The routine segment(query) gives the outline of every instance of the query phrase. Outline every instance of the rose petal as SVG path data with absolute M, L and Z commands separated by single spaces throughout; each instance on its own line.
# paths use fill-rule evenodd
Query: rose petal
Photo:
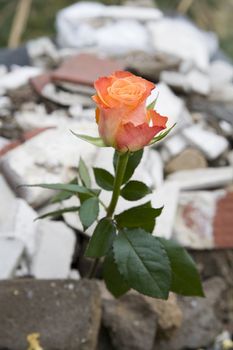
M 151 127 L 146 123 L 144 123 L 135 127 L 133 123 L 129 123 L 122 125 L 118 130 L 116 136 L 116 147 L 119 151 L 124 152 L 128 151 L 133 151 L 133 152 L 138 150 L 149 144 L 149 143 L 155 135 L 161 131 L 166 127 L 164 126 L 160 125 L 151 126 Z
M 114 77 L 118 79 L 120 79 L 128 77 L 132 77 L 135 76 L 131 73 L 127 71 L 116 71 L 111 75 Z
M 109 96 L 108 91 L 108 87 L 113 83 L 114 79 L 111 75 L 110 77 L 102 77 L 95 81 L 94 86 L 97 92 L 97 95 L 101 101 L 101 104 L 103 104 L 103 107 L 106 108 L 111 108 L 116 106 L 117 101 L 114 100 Z M 96 99 L 93 100 L 96 102 Z
M 147 111 L 147 112 L 149 116 L 149 119 L 152 120 L 153 126 L 160 126 L 164 128 L 165 130 L 166 126 L 166 125 L 168 118 L 159 114 L 159 113 L 154 110 L 151 110 Z

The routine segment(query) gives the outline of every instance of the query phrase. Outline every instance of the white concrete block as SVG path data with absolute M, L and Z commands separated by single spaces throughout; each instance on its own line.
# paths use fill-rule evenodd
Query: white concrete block
M 229 166 L 229 167 L 210 168 L 202 169 L 196 169 L 180 171 L 176 172 L 172 174 L 167 177 L 167 181 L 172 182 L 178 183 L 179 188 L 182 190 L 196 190 L 200 189 L 219 188 L 223 187 L 227 185 L 232 184 L 233 180 L 233 167 Z
M 156 220 L 156 225 L 154 230 L 153 235 L 166 238 L 166 239 L 170 239 L 172 237 L 174 226 L 175 218 L 177 210 L 179 193 L 179 189 L 178 185 L 174 182 L 170 183 L 166 181 L 163 186 L 154 191 L 152 198 L 152 207 L 157 208 L 164 206 L 163 210 L 160 216 Z
M 62 279 L 67 278 L 70 274 L 72 258 L 74 252 L 76 240 L 74 232 L 63 223 L 61 222 L 50 221 L 44 220 L 39 223 L 38 228 L 38 235 L 40 236 L 40 240 L 38 244 L 37 251 L 33 259 L 32 264 L 32 273 L 36 278 L 47 279 Z
M 0 268 L 0 280 L 6 279 L 14 277 L 14 274 L 17 267 L 23 254 L 24 248 L 24 244 L 19 240 L 15 239 L 11 239 L 0 237 L 0 261 L 1 259 Z
M 226 151 L 228 147 L 228 141 L 222 136 L 216 134 L 208 130 L 203 129 L 201 125 L 195 125 L 188 128 L 184 129 L 182 133 L 186 139 L 190 144 L 195 146 L 201 150 L 206 156 L 209 160 L 213 160 L 219 157 L 222 153 Z

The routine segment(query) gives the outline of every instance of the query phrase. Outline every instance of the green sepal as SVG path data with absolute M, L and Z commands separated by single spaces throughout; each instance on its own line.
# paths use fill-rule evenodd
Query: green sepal
M 85 141 L 95 146 L 100 147 L 108 147 L 110 146 L 106 146 L 102 138 L 98 137 L 94 137 L 86 135 L 80 134 L 78 134 L 74 132 L 71 130 L 70 130 L 72 134 L 80 139 Z
M 149 110 L 154 110 L 155 106 L 159 96 L 159 93 L 156 98 L 146 107 L 148 111 Z
M 125 229 L 120 231 L 113 244 L 114 256 L 119 270 L 122 275 L 130 287 L 145 295 L 157 298 L 167 299 L 171 283 L 171 270 L 169 260 L 163 247 L 160 242 L 143 230 L 141 229 L 127 230 Z
M 147 185 L 140 181 L 136 181 L 134 180 L 128 182 L 121 191 L 121 196 L 125 199 L 131 201 L 133 201 L 138 200 L 151 193 L 152 192 L 150 188 Z
M 162 140 L 163 139 L 169 134 L 174 127 L 175 127 L 176 123 L 173 126 L 163 132 L 162 132 L 157 136 L 152 139 L 149 144 L 150 145 L 151 145 Z
M 106 255 L 112 245 L 113 239 L 115 238 L 116 234 L 116 229 L 111 219 L 106 218 L 102 218 L 104 219 L 100 220 L 96 227 L 87 247 L 85 254 L 85 256 L 94 258 L 98 258 L 103 256 Z
M 167 240 L 163 238 L 156 238 L 164 247 L 168 256 L 170 263 L 172 272 L 172 276 L 171 291 L 186 296 L 198 296 L 203 297 L 204 295 L 199 274 L 195 264 L 193 260 L 186 250 L 175 241 L 173 240 Z

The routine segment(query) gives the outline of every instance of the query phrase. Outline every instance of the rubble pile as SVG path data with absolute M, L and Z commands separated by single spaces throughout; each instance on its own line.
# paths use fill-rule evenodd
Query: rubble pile
M 83 158 L 89 167 L 99 166 L 113 172 L 112 158 L 113 150 L 109 148 L 98 149 L 74 137 L 69 130 L 91 135 L 97 135 L 94 106 L 90 96 L 94 93 L 93 84 L 97 77 L 107 75 L 116 70 L 129 70 L 156 83 L 156 88 L 148 100 L 148 105 L 160 93 L 155 107 L 158 112 L 169 117 L 169 127 L 176 123 L 175 127 L 168 137 L 153 148 L 146 148 L 140 165 L 135 172 L 134 177 L 143 181 L 154 190 L 148 197 L 155 207 L 165 206 L 153 234 L 178 240 L 184 246 L 195 251 L 209 249 L 206 255 L 223 247 L 228 252 L 233 246 L 233 104 L 233 64 L 219 51 L 217 39 L 213 33 L 203 32 L 185 19 L 178 17 L 172 18 L 166 17 L 157 9 L 105 6 L 100 4 L 80 3 L 60 12 L 57 17 L 58 39 L 56 44 L 48 38 L 41 38 L 27 43 L 26 49 L 29 60 L 24 64 L 9 67 L 8 63 L 0 65 L 0 189 L 1 197 L 0 220 L 0 279 L 31 277 L 42 279 L 67 279 L 78 280 L 88 267 L 89 261 L 80 262 L 84 247 L 93 231 L 92 226 L 85 233 L 76 212 L 63 213 L 55 219 L 34 220 L 39 216 L 49 211 L 80 205 L 76 197 L 52 204 L 50 201 L 55 192 L 37 187 L 19 187 L 24 184 L 68 182 L 75 176 L 79 158 Z M 215 296 L 213 301 L 181 300 L 177 311 L 186 321 L 174 326 L 178 329 L 175 344 L 172 335 L 160 338 L 156 349 L 195 349 L 209 345 L 224 328 L 216 319 L 214 306 L 219 296 Z M 146 349 L 137 337 L 137 324 L 122 335 L 122 322 L 128 323 L 127 317 L 135 318 L 142 308 L 149 318 L 142 320 L 148 350 L 153 349 L 155 334 L 163 333 L 165 328 L 158 332 L 161 319 L 149 304 L 145 307 L 145 300 L 138 301 L 136 309 L 128 296 L 122 302 L 110 300 L 104 301 L 103 328 L 118 336 L 113 338 L 113 345 L 118 349 Z M 131 203 L 121 198 L 117 207 L 118 213 L 130 207 Z M 217 282 L 219 295 L 227 290 L 221 273 Z M 207 315 L 203 325 L 194 324 L 204 309 Z M 102 190 L 101 199 L 108 204 L 109 193 Z M 193 319 L 191 327 L 198 328 L 194 333 L 184 322 Z M 148 320 L 155 325 L 152 332 L 149 328 Z M 207 330 L 209 322 L 213 324 L 211 332 Z M 233 320 L 232 311 L 226 324 Z M 199 334 L 199 338 L 191 337 L 190 333 Z M 199 267 L 205 278 L 205 268 Z M 206 277 L 215 278 L 214 272 Z M 232 290 L 232 280 L 227 285 Z M 188 302 L 193 308 L 185 307 Z M 233 263 L 232 254 L 229 260 Z

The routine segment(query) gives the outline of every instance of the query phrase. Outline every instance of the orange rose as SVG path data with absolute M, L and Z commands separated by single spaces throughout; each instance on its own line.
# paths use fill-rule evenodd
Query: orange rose
M 96 120 L 98 124 L 100 135 L 107 146 L 112 146 L 121 152 L 132 151 L 136 151 L 149 144 L 153 137 L 162 130 L 166 128 L 167 117 L 163 117 L 153 110 L 146 110 L 146 100 L 156 85 L 142 78 L 125 71 L 118 71 L 107 77 L 99 78 L 94 85 L 97 93 L 91 98 L 97 103 L 96 116 Z

